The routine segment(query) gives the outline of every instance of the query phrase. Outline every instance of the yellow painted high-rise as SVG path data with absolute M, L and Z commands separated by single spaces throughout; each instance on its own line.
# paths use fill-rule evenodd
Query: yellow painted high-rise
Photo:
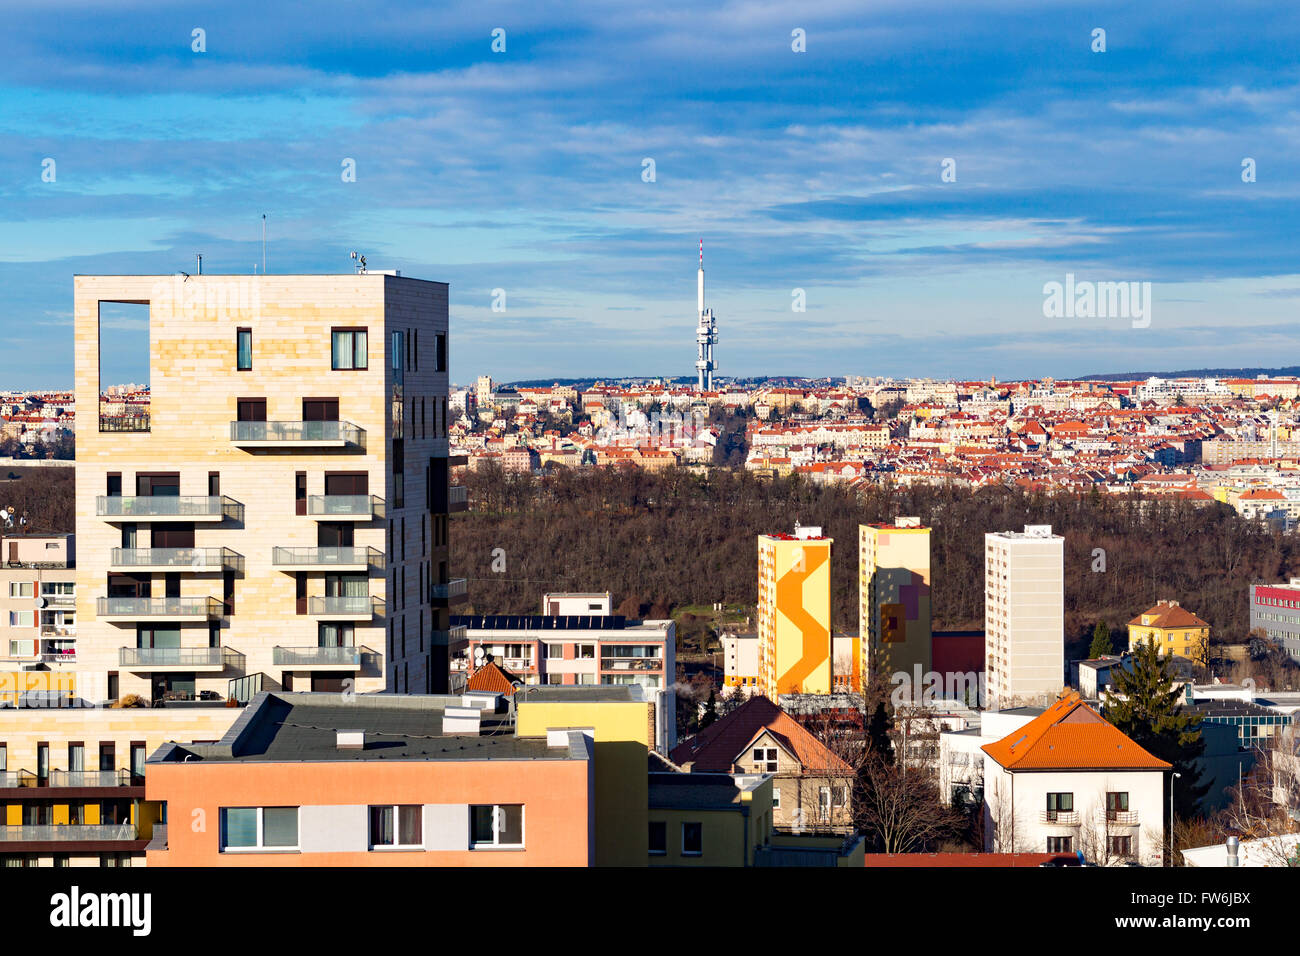
M 913 675 L 918 664 L 923 675 L 932 669 L 930 546 L 930 529 L 921 526 L 918 517 L 898 517 L 892 525 L 859 525 L 859 609 L 861 668 L 863 675 L 872 673 L 871 667 L 878 667 L 887 681 L 892 674 L 902 672 Z
M 796 527 L 794 535 L 759 535 L 758 540 L 759 581 L 758 586 L 758 691 L 775 702 L 781 694 L 826 694 L 832 691 L 832 670 L 830 564 L 832 539 L 822 536 L 820 527 Z

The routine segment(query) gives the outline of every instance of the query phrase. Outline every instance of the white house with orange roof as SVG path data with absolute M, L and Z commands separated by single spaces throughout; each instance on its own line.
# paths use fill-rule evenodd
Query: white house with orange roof
M 985 850 L 997 852 L 1081 853 L 1088 862 L 1101 865 L 1116 865 L 1133 862 L 1149 866 L 1163 865 L 1165 777 L 1172 767 L 1148 752 L 1086 704 L 1075 691 L 1065 690 L 1043 713 L 994 742 L 983 745 Z

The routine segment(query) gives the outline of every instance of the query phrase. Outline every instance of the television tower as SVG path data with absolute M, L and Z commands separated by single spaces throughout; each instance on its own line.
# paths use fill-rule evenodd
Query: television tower
M 703 265 L 703 242 L 701 237 L 699 249 L 699 269 L 697 275 L 697 302 L 698 318 L 697 337 L 698 357 L 696 363 L 698 382 L 697 387 L 699 391 L 713 391 L 713 372 L 716 368 L 713 349 L 717 339 L 717 325 L 712 309 L 705 310 L 705 279 Z

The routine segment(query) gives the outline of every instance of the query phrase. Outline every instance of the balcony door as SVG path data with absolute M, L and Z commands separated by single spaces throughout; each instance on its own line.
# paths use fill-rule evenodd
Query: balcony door
M 354 546 L 354 523 L 348 522 L 333 523 L 329 522 L 319 522 L 318 527 L 318 547 L 345 548 L 350 548 Z
M 151 530 L 152 548 L 192 549 L 195 547 L 195 528 L 193 522 L 178 522 L 156 527 Z
M 335 398 L 303 398 L 302 403 L 302 421 L 338 422 L 339 418 L 339 400 Z
M 267 407 L 265 398 L 239 398 L 237 402 L 237 420 L 243 422 L 265 422 L 267 418 Z
M 108 598 L 146 598 L 151 596 L 152 577 L 146 575 L 112 574 L 108 576 L 107 594 Z
M 366 574 L 326 574 L 325 579 L 325 593 L 327 597 L 365 597 L 368 593 L 368 580 Z
M 179 473 L 158 473 L 152 474 L 146 473 L 136 475 L 136 495 L 150 497 L 155 496 L 179 496 Z
M 327 622 L 322 622 L 319 629 L 318 640 L 318 646 L 324 648 L 347 647 L 354 646 L 354 634 L 353 625 Z
M 334 473 L 326 472 L 325 477 L 325 495 L 330 496 L 365 496 L 369 494 L 368 487 L 368 480 L 369 476 L 367 472 L 348 472 Z
M 179 649 L 181 645 L 181 637 L 179 628 L 169 627 L 139 627 L 137 631 L 137 647 L 155 649 Z

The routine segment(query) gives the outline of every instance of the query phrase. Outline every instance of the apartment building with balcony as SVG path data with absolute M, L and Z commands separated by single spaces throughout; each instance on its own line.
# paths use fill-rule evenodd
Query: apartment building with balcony
M 0 807 L 4 808 L 0 829 L 0 866 L 144 866 L 146 846 L 162 814 L 161 806 L 145 798 L 144 776 L 146 756 L 168 740 L 216 740 L 223 736 L 240 710 L 211 704 L 159 709 L 67 707 L 73 697 L 60 706 L 0 710 Z
M 247 700 L 262 689 L 434 692 L 447 689 L 451 607 L 466 599 L 465 582 L 449 576 L 448 514 L 465 506 L 449 488 L 447 388 L 447 285 L 386 273 L 310 276 L 77 276 L 75 283 L 76 389 L 78 408 L 94 409 L 101 397 L 100 358 L 112 329 L 100 325 L 101 304 L 147 303 L 149 332 L 149 413 L 122 418 L 103 406 L 78 433 L 76 520 L 82 559 L 76 568 L 79 694 L 94 701 L 134 694 L 156 701 L 215 698 Z
M 76 584 L 74 535 L 70 534 L 31 535 L 27 534 L 6 534 L 0 537 L 0 555 L 4 556 L 0 570 L 0 667 L 62 671 L 72 669 L 76 662 Z
M 985 668 L 988 705 L 999 708 L 1051 701 L 1066 681 L 1064 657 L 1064 538 L 1051 532 L 1051 526 L 1030 525 L 1021 532 L 1001 532 L 985 534 Z
M 1065 691 L 1042 713 L 995 742 L 982 745 L 984 760 L 983 783 L 985 850 L 996 852 L 1082 853 L 1087 861 L 1104 866 L 1132 862 L 1155 867 L 1163 864 L 1165 778 L 1172 766 L 1148 753 L 1070 691 Z

